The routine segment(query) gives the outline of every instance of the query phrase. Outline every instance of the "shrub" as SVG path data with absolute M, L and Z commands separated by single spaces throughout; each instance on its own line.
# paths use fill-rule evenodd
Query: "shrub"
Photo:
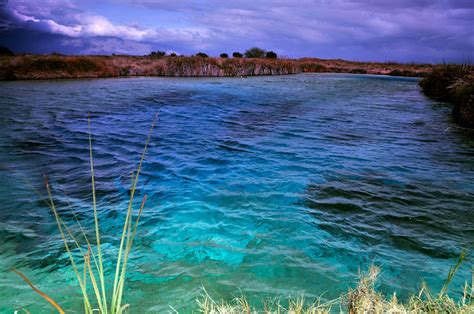
M 474 128 L 474 67 L 466 65 L 445 65 L 436 68 L 426 77 L 419 83 L 425 94 L 430 97 L 439 100 L 454 103 L 453 112 L 454 119 L 462 125 L 469 128 Z
M 233 52 L 232 56 L 235 58 L 242 58 L 243 56 L 244 55 L 239 52 Z
M 272 51 L 268 51 L 265 55 L 265 58 L 272 59 L 277 59 L 277 55 L 276 53 Z
M 219 55 L 221 56 L 219 57 L 224 58 L 228 58 L 228 54 L 227 53 L 223 53 Z
M 177 54 L 174 52 L 173 52 L 168 56 L 173 57 L 177 57 Z
M 440 100 L 450 100 L 449 87 L 453 84 L 458 80 L 469 74 L 470 70 L 468 66 L 460 65 L 449 65 L 444 65 L 434 69 L 431 74 L 430 74 L 419 83 L 420 86 L 423 90 L 426 95 Z
M 207 54 L 202 52 L 198 52 L 196 55 L 198 57 L 204 58 L 208 58 L 208 55 Z
M 164 51 L 152 51 L 150 54 L 151 57 L 160 58 L 164 57 L 166 56 L 166 52 Z
M 248 49 L 244 54 L 246 58 L 261 58 L 265 57 L 265 50 L 262 49 L 257 47 L 255 47 Z

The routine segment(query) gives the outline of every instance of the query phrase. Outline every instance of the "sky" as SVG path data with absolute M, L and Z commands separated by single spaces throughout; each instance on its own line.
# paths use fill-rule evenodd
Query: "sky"
M 361 61 L 435 62 L 474 62 L 474 0 L 240 0 L 99 0 L 0 0 L 0 45 L 6 46 L 15 52 L 81 54 L 122 54 L 145 55 L 157 50 L 187 55 L 202 52 L 212 55 L 242 51 L 255 46 L 277 52 L 279 56 L 295 58 L 304 57 L 333 58 Z

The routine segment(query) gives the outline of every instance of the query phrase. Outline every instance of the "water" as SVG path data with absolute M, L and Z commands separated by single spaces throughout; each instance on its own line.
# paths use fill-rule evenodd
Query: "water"
M 14 265 L 64 307 L 79 312 L 81 308 L 80 292 L 70 267 L 51 213 L 44 201 L 43 175 L 48 175 L 57 204 L 64 219 L 72 224 L 74 209 L 89 235 L 93 237 L 90 174 L 88 163 L 87 112 L 91 112 L 98 200 L 109 281 L 112 276 L 112 257 L 116 254 L 132 171 L 136 168 L 153 116 L 158 112 L 158 121 L 144 165 L 139 185 L 137 206 L 144 193 L 148 198 L 131 260 L 124 301 L 132 304 L 132 312 L 166 312 L 173 308 L 186 312 L 196 309 L 195 299 L 204 288 L 216 299 L 227 299 L 243 294 L 255 301 L 304 293 L 308 297 L 334 298 L 355 284 L 359 270 L 366 270 L 371 263 L 382 266 L 378 289 L 404 298 L 418 288 L 423 279 L 438 290 L 463 247 L 471 248 L 474 241 L 474 144 L 472 135 L 456 128 L 451 120 L 449 106 L 430 101 L 421 94 L 416 80 L 378 76 L 306 74 L 282 77 L 185 79 L 152 78 L 19 82 L 0 83 L 0 166 L 0 310 L 7 313 L 22 306 L 34 313 L 50 312 L 50 306 L 38 297 L 9 269 Z M 453 283 L 452 290 L 457 297 L 465 280 L 469 280 L 471 260 L 463 265 Z

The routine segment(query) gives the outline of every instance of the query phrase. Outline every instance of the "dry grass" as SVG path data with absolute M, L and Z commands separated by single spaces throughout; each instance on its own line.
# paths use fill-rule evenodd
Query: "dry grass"
M 463 126 L 474 129 L 474 66 L 466 65 L 458 65 L 446 64 L 435 68 L 430 74 L 419 83 L 425 94 L 430 97 L 439 100 L 449 102 L 453 104 L 453 117 Z
M 159 58 L 148 56 L 125 56 L 121 55 L 105 56 L 68 56 L 56 55 L 29 55 L 5 56 L 0 59 L 0 80 L 74 78 L 86 78 L 132 76 L 163 76 L 190 77 L 197 76 L 214 77 L 294 74 L 304 72 L 325 72 L 396 75 L 403 76 L 424 76 L 431 72 L 432 66 L 428 64 L 401 64 L 393 63 L 359 62 L 339 60 L 328 60 L 313 58 L 294 59 L 242 58 L 205 58 L 194 56 L 167 57 Z
M 308 302 L 302 296 L 284 303 L 277 301 L 266 304 L 263 310 L 259 310 L 251 305 L 245 297 L 236 298 L 229 302 L 216 302 L 205 290 L 202 296 L 197 301 L 201 313 L 208 314 L 278 314 L 282 313 L 295 314 L 308 314 L 331 313 L 335 312 L 356 314 L 369 313 L 397 313 L 401 314 L 424 313 L 456 313 L 463 314 L 474 313 L 474 269 L 471 285 L 465 284 L 462 300 L 456 301 L 447 295 L 448 286 L 465 257 L 463 252 L 456 265 L 451 268 L 445 283 L 438 294 L 432 294 L 424 283 L 418 293 L 413 295 L 404 303 L 400 302 L 395 294 L 388 297 L 376 291 L 375 284 L 380 272 L 379 268 L 375 266 L 370 267 L 367 273 L 361 275 L 357 287 L 342 295 L 338 298 L 324 303 L 319 300 Z

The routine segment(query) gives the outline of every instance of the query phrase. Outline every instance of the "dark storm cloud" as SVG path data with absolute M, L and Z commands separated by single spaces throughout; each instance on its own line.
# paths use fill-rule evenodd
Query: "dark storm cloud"
M 439 1 L 415 0 L 383 1 L 379 0 L 291 1 L 275 0 L 209 1 L 109 0 L 104 3 L 114 10 L 97 15 L 98 6 L 91 1 L 26 1 L 16 0 L 2 3 L 2 19 L 0 41 L 9 43 L 13 49 L 20 49 L 11 42 L 11 35 L 16 32 L 22 49 L 35 51 L 35 44 L 28 48 L 27 42 L 22 39 L 27 31 L 48 34 L 57 39 L 52 41 L 51 50 L 67 50 L 69 46 L 74 46 L 73 52 L 86 53 L 111 53 L 115 52 L 141 54 L 153 49 L 175 50 L 182 53 L 192 53 L 202 50 L 215 55 L 224 51 L 231 52 L 257 45 L 293 57 L 310 56 L 367 60 L 423 61 L 431 62 L 448 61 L 464 61 L 473 59 L 474 41 L 473 27 L 474 13 L 473 1 L 465 0 Z M 137 12 L 157 23 L 140 24 L 141 19 L 123 21 L 129 12 Z

